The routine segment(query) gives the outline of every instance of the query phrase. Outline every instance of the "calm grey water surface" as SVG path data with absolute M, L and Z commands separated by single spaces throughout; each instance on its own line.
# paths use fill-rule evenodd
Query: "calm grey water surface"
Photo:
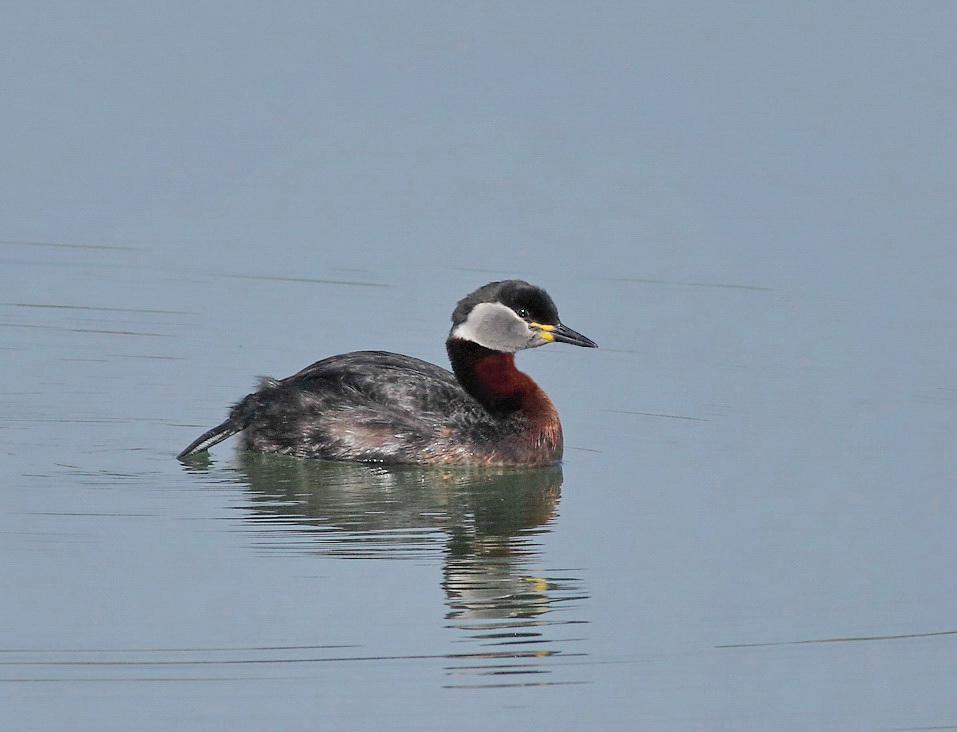
M 450 4 L 415 3 L 6 4 L 0 14 L 3 132 L 0 136 L 0 486 L 0 728 L 17 730 L 304 729 L 957 729 L 957 571 L 954 437 L 957 426 L 957 220 L 953 214 L 957 173 L 957 5 L 945 2 Z M 552 394 L 565 424 L 567 455 L 561 468 L 533 471 L 387 469 L 245 455 L 223 443 L 207 461 L 184 468 L 172 457 L 265 374 L 282 377 L 327 354 L 378 347 L 445 363 L 443 343 L 454 301 L 483 282 L 515 275 L 548 287 L 568 324 L 600 343 L 600 351 L 553 346 L 520 356 L 520 364 Z

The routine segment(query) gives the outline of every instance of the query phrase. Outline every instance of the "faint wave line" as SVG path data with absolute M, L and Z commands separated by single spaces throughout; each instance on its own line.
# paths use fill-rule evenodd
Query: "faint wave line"
M 660 413 L 650 413 L 637 411 L 623 410 L 606 409 L 601 411 L 612 413 L 644 416 L 695 421 L 703 421 L 705 422 L 712 421 L 706 418 L 701 418 L 682 415 L 676 415 Z
M 682 286 L 736 289 L 756 291 L 772 291 L 772 288 L 759 286 L 721 283 L 698 282 L 684 281 L 673 281 L 652 279 L 634 278 L 608 278 L 614 281 L 648 284 L 654 284 Z
M 126 653 L 169 653 L 224 652 L 266 651 L 283 650 L 308 650 L 358 648 L 359 644 L 325 644 L 321 645 L 258 646 L 251 646 L 176 648 L 133 648 L 111 649 L 0 649 L 0 653 L 73 654 Z
M 52 330 L 63 332 L 108 334 L 119 335 L 147 336 L 152 337 L 173 337 L 168 334 L 145 332 L 98 329 L 69 328 L 67 327 L 39 324 L 28 324 L 0 323 L 0 327 L 23 328 L 43 329 Z
M 879 636 L 848 637 L 842 638 L 813 639 L 793 641 L 735 644 L 718 645 L 714 648 L 743 648 L 807 644 L 851 642 L 892 640 L 957 635 L 957 630 L 950 631 L 932 632 L 927 633 L 907 634 Z
M 9 240 L 0 240 L 0 245 L 28 246 L 39 247 L 69 248 L 76 249 L 111 250 L 134 251 L 143 251 L 139 248 L 126 246 L 97 245 L 75 244 L 42 242 Z
M 514 688 L 539 687 L 552 686 L 577 685 L 584 685 L 594 683 L 591 681 L 549 681 L 545 682 L 502 683 L 477 684 L 445 685 L 441 688 L 452 689 L 491 689 Z
M 119 312 L 158 314 L 170 314 L 197 315 L 198 313 L 191 311 L 143 309 L 137 308 L 104 307 L 90 306 L 34 303 L 6 302 L 0 302 L 0 305 L 12 307 L 29 308 L 64 309 L 77 310 Z
M 556 651 L 502 651 L 453 654 L 374 655 L 368 656 L 329 656 L 298 658 L 231 659 L 138 660 L 125 661 L 113 660 L 35 661 L 0 661 L 0 667 L 47 667 L 51 666 L 64 667 L 90 667 L 94 666 L 129 667 L 168 666 L 212 666 L 282 664 L 301 664 L 339 662 L 368 662 L 422 660 L 442 660 L 523 658 L 538 659 L 554 656 L 574 656 L 583 654 L 567 654 Z
M 260 275 L 224 274 L 218 273 L 212 273 L 208 276 L 216 277 L 259 280 L 274 281 L 282 281 L 312 283 L 367 287 L 388 288 L 394 287 L 392 285 L 359 281 L 337 280 L 314 278 Z
M 10 678 L 0 679 L 0 683 L 104 683 L 117 682 L 121 683 L 138 682 L 196 682 L 251 681 L 273 681 L 277 679 L 288 680 L 303 680 L 311 677 L 287 676 L 270 676 L 261 677 L 253 676 L 226 676 L 194 677 L 190 676 L 178 677 L 133 677 L 129 676 L 117 677 L 96 677 L 28 678 Z

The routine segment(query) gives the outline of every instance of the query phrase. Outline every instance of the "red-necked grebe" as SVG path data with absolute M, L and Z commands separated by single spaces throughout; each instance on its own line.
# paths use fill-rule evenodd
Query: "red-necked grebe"
M 200 436 L 177 456 L 181 459 L 197 454 L 240 432 L 244 447 L 249 450 L 332 460 L 402 464 L 549 465 L 561 459 L 563 448 L 562 430 L 556 409 L 546 394 L 530 377 L 514 368 L 514 353 L 555 341 L 586 347 L 598 347 L 594 342 L 560 323 L 555 303 L 544 290 L 518 279 L 486 284 L 457 303 L 446 345 L 453 372 L 413 357 L 381 351 L 362 351 L 328 357 L 283 380 L 261 378 L 259 389 L 234 405 L 227 420 Z

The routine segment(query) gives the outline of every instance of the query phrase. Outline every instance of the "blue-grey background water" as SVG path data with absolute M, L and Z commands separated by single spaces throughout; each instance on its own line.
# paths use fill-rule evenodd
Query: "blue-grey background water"
M 3 729 L 783 729 L 812 730 L 957 728 L 957 506 L 957 335 L 957 5 L 950 2 L 669 3 L 410 2 L 6 3 L 0 13 L 0 363 L 0 696 Z M 451 306 L 476 285 L 513 276 L 548 287 L 568 324 L 599 342 L 600 351 L 550 345 L 518 360 L 553 396 L 566 427 L 566 461 L 558 470 L 505 472 L 373 468 L 243 455 L 227 442 L 187 469 L 172 457 L 253 386 L 255 375 L 285 376 L 323 356 L 363 348 L 390 349 L 442 363 Z

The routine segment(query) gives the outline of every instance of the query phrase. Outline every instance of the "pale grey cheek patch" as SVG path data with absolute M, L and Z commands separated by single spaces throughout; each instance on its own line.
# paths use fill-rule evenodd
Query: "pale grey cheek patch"
M 476 343 L 490 349 L 510 353 L 540 344 L 535 342 L 537 338 L 536 334 L 532 333 L 527 324 L 510 309 L 503 305 L 495 303 L 480 303 L 473 308 L 466 321 L 456 328 L 453 335 Z

